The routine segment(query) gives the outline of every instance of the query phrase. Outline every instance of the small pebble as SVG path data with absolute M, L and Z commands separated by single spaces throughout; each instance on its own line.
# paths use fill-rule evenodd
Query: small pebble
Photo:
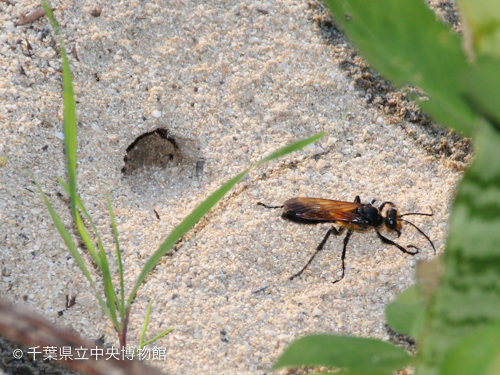
M 7 22 L 4 22 L 3 26 L 8 32 L 12 32 L 12 33 L 16 31 L 16 28 L 14 23 L 10 21 L 5 21 Z
M 312 311 L 312 316 L 317 317 L 321 316 L 323 313 L 323 311 L 317 307 Z
M 211 318 L 212 322 L 215 322 L 213 323 L 218 324 L 222 322 L 222 319 L 218 313 L 214 313 Z
M 110 134 L 112 135 L 108 135 L 108 139 L 109 139 L 111 143 L 118 143 L 119 139 L 119 136 L 115 134 Z

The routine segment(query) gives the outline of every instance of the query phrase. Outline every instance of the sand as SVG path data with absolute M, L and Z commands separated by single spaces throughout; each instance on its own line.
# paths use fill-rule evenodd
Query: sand
M 393 201 L 402 212 L 435 212 L 433 217 L 415 217 L 414 221 L 434 242 L 439 254 L 443 252 L 452 195 L 468 158 L 458 161 L 442 150 L 448 134 L 437 126 L 409 122 L 369 100 L 350 73 L 341 67 L 339 55 L 350 48 L 345 42 L 332 45 L 314 21 L 320 11 L 306 1 L 189 1 L 71 2 L 64 0 L 52 3 L 71 59 L 78 111 L 78 192 L 97 225 L 109 253 L 114 251 L 104 192 L 110 191 L 119 230 L 128 291 L 146 261 L 177 224 L 219 186 L 272 151 L 291 142 L 323 131 L 328 134 L 314 145 L 254 170 L 187 234 L 172 256 L 166 256 L 140 289 L 132 309 L 128 338 L 131 345 L 137 344 L 147 303 L 153 301 L 148 338 L 173 324 L 175 330 L 156 344 L 166 348 L 166 360 L 152 362 L 168 373 L 243 374 L 266 374 L 288 343 L 303 335 L 318 332 L 388 339 L 383 307 L 414 282 L 416 262 L 434 257 L 431 248 L 417 232 L 406 227 L 398 243 L 421 247 L 421 253 L 413 257 L 381 243 L 373 232 L 353 235 L 348 248 L 345 279 L 334 285 L 330 282 L 340 275 L 341 238 L 332 238 L 304 274 L 291 282 L 287 279 L 303 266 L 328 229 L 327 225 L 303 226 L 281 220 L 279 211 L 256 206 L 258 201 L 277 206 L 293 196 L 318 197 L 350 201 L 359 194 L 363 203 Z M 12 5 L 0 1 L 0 156 L 7 160 L 0 170 L 0 264 L 2 271 L 0 297 L 25 305 L 49 319 L 95 340 L 103 335 L 105 342 L 117 346 L 117 335 L 100 308 L 88 284 L 65 247 L 28 172 L 33 173 L 69 229 L 71 223 L 65 194 L 55 176 L 65 176 L 62 126 L 61 65 L 53 34 L 46 17 L 24 27 L 13 26 L 17 16 L 35 9 L 37 2 L 25 0 Z M 177 146 L 160 137 L 154 141 L 151 150 L 173 147 L 158 164 L 122 174 L 127 149 L 139 135 L 164 127 Z M 65 308 L 66 296 L 76 296 L 76 305 L 59 314 Z

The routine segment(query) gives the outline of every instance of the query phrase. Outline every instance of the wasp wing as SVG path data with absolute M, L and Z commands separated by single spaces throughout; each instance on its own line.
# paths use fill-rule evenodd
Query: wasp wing
M 294 216 L 307 220 L 318 221 L 327 221 L 358 222 L 363 218 L 354 210 L 364 205 L 360 203 L 339 201 L 317 198 L 293 198 L 288 200 L 284 204 L 284 210 L 293 212 Z

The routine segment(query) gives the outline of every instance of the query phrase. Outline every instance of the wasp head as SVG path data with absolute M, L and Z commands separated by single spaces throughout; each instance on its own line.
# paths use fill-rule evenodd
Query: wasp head
M 387 212 L 385 217 L 384 218 L 384 223 L 387 228 L 387 229 L 395 231 L 398 233 L 398 238 L 401 234 L 401 223 L 398 217 L 397 210 L 394 208 L 390 208 Z

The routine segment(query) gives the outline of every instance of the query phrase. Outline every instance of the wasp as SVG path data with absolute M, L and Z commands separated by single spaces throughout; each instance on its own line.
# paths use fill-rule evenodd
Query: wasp
M 261 202 L 257 204 L 270 209 L 283 208 L 282 218 L 301 224 L 335 223 L 338 228 L 332 225 L 315 251 L 303 268 L 288 279 L 292 280 L 301 275 L 307 268 L 322 249 L 329 238 L 332 234 L 337 236 L 347 231 L 343 241 L 343 249 L 341 257 L 342 269 L 341 277 L 333 282 L 334 284 L 342 280 L 345 274 L 345 258 L 348 243 L 353 232 L 365 232 L 374 230 L 380 240 L 385 244 L 397 247 L 402 252 L 413 256 L 420 252 L 418 248 L 410 244 L 406 248 L 379 233 L 383 228 L 395 232 L 400 238 L 403 222 L 411 225 L 428 240 L 435 254 L 436 250 L 432 241 L 421 229 L 403 217 L 412 215 L 433 216 L 432 209 L 430 213 L 411 213 L 399 214 L 392 202 L 383 202 L 378 208 L 374 206 L 375 200 L 368 204 L 361 203 L 360 197 L 356 196 L 354 202 L 339 201 L 319 198 L 306 198 L 302 197 L 289 199 L 281 206 L 269 206 Z

